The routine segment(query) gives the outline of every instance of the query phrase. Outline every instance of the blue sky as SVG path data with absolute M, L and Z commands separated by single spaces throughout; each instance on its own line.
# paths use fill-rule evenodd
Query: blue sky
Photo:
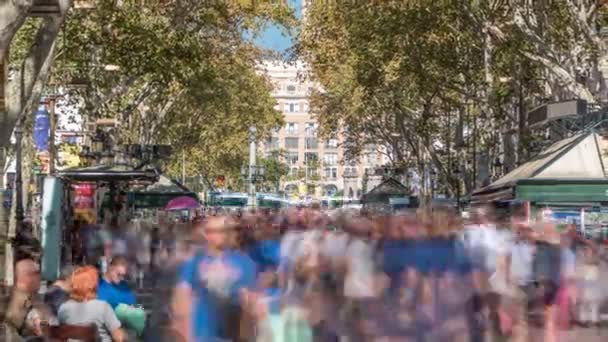
M 255 39 L 255 43 L 262 47 L 274 50 L 278 52 L 283 52 L 289 48 L 293 45 L 293 37 L 285 36 L 281 30 L 277 26 L 273 25 L 269 25 L 261 35 Z M 301 5 L 303 0 L 288 0 L 288 3 L 295 9 L 297 17 L 300 18 L 301 14 Z

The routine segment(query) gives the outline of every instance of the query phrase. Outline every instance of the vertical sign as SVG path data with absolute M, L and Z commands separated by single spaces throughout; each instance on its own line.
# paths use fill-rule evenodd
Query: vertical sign
M 42 269 L 42 280 L 53 281 L 58 279 L 61 261 L 62 213 L 63 189 L 63 184 L 60 179 L 53 177 L 47 177 L 44 179 L 42 203 L 42 218 L 41 225 L 43 254 L 41 263 Z
M 37 152 L 44 152 L 48 151 L 49 143 L 49 139 L 50 117 L 45 105 L 41 105 L 38 109 L 35 114 L 34 127 L 34 141 Z
M 83 183 L 79 184 L 75 184 L 72 186 L 73 194 L 73 198 L 74 218 L 85 222 L 90 224 L 94 224 L 96 220 L 95 209 L 95 190 L 96 188 L 94 183 Z

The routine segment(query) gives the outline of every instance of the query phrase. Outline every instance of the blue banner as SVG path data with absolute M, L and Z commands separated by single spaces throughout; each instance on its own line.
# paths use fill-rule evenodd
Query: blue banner
M 49 140 L 50 118 L 49 113 L 44 105 L 41 105 L 35 114 L 34 127 L 34 142 L 37 152 L 44 152 L 48 151 L 49 144 Z

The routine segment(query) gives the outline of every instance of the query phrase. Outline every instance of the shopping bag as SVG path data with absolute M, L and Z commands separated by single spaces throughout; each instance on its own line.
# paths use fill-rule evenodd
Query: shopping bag
M 137 332 L 138 336 L 142 334 L 145 326 L 146 318 L 146 314 L 143 308 L 136 307 L 124 304 L 119 304 L 115 310 L 116 315 L 120 322 L 125 325 L 127 329 L 131 329 Z

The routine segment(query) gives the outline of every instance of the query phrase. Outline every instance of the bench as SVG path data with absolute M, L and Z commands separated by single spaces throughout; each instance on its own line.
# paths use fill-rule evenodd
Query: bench
M 95 342 L 97 337 L 97 329 L 95 325 L 85 326 L 69 325 L 52 326 L 49 327 L 49 332 L 48 336 L 51 341 L 56 342 L 66 342 L 70 339 L 76 339 L 81 340 L 87 342 Z

